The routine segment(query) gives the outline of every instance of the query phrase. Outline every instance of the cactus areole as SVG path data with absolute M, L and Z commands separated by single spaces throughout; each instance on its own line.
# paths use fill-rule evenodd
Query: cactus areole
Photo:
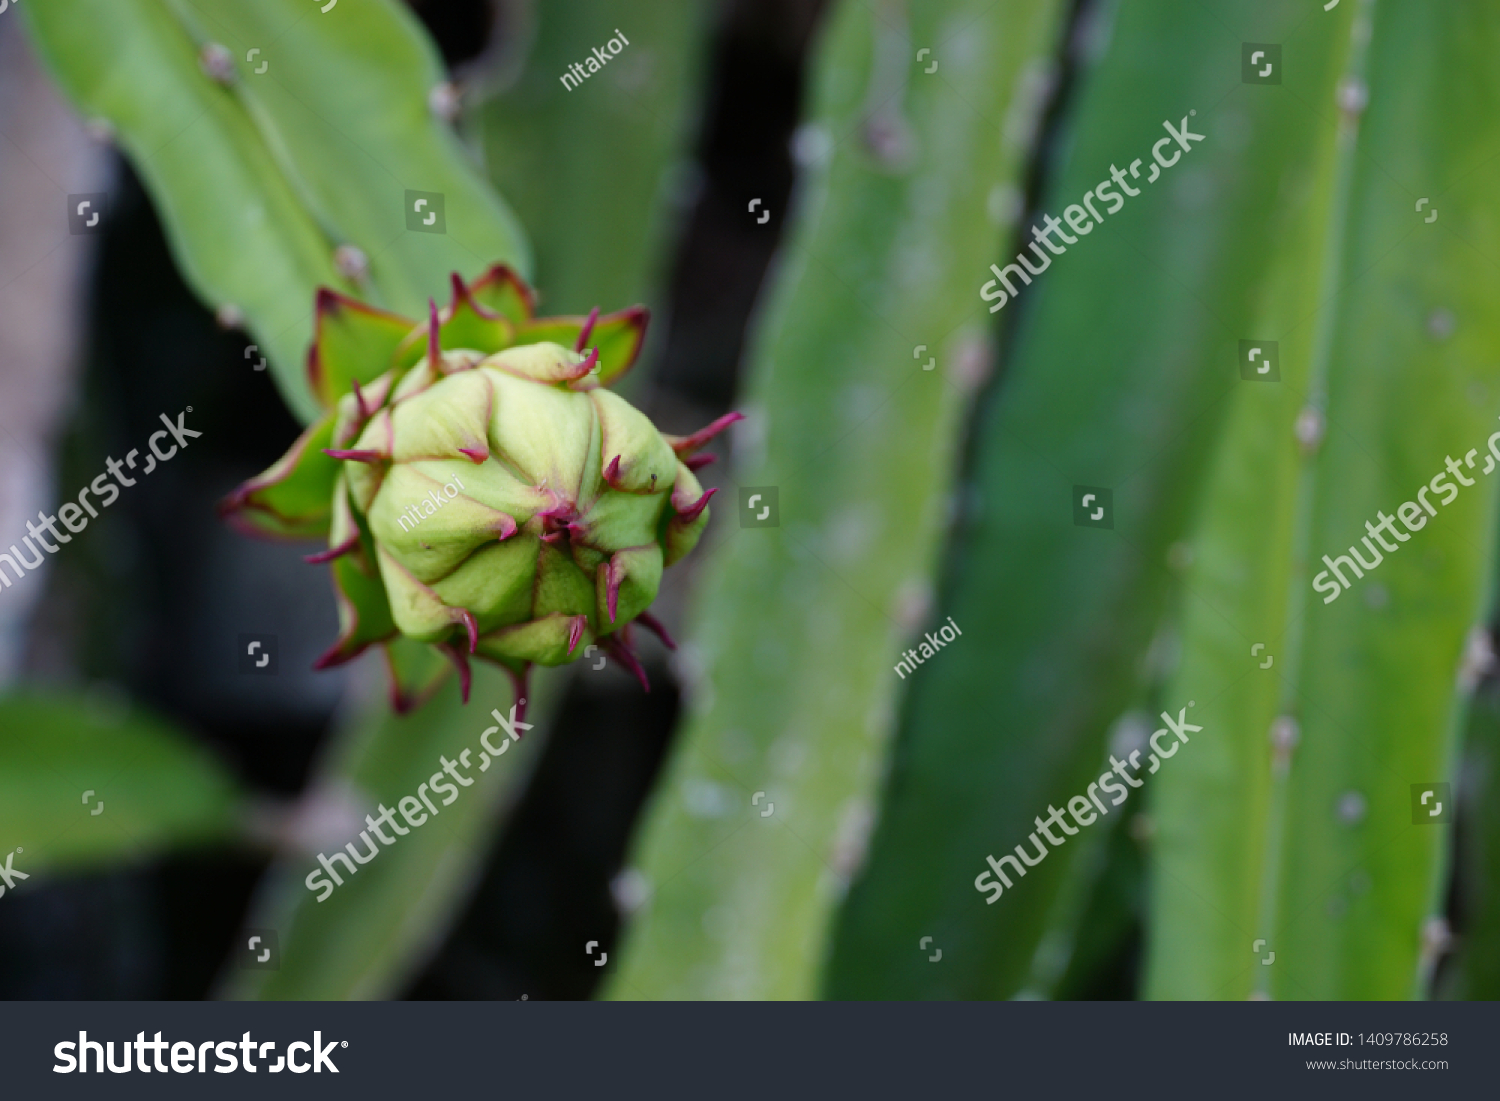
M 459 670 L 463 697 L 469 696 L 471 657 L 487 659 L 510 671 L 522 700 L 530 666 L 566 664 L 597 643 L 647 685 L 631 646 L 630 625 L 638 621 L 673 645 L 649 611 L 664 569 L 692 551 L 707 524 L 709 499 L 692 472 L 712 459 L 692 454 L 740 416 L 732 413 L 690 437 L 664 436 L 644 415 L 605 387 L 631 367 L 643 343 L 649 312 L 638 306 L 605 316 L 536 318 L 533 291 L 509 268 L 497 265 L 469 286 L 455 273 L 451 303 L 419 324 L 322 288 L 317 294 L 315 337 L 307 359 L 311 385 L 325 412 L 274 466 L 234 491 L 221 508 L 233 524 L 255 533 L 290 538 L 326 537 L 328 549 L 307 560 L 331 565 L 340 616 L 341 634 L 315 666 L 324 669 L 350 660 L 375 643 L 385 647 L 397 710 L 415 707 L 439 681 L 411 673 L 410 642 L 431 644 Z

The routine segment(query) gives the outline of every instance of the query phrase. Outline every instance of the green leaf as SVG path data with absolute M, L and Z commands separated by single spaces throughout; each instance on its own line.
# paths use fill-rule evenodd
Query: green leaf
M 248 532 L 286 538 L 320 538 L 327 535 L 332 515 L 334 489 L 343 463 L 324 453 L 332 445 L 335 420 L 334 414 L 327 414 L 303 432 L 284 457 L 262 474 L 238 487 L 220 506 L 221 514 Z
M 610 0 L 571 0 L 566 4 L 537 4 L 518 9 L 515 40 L 524 55 L 507 61 L 506 84 L 477 114 L 474 127 L 482 139 L 491 178 L 511 200 L 535 242 L 537 279 L 545 313 L 585 314 L 596 306 L 604 310 L 646 300 L 672 244 L 672 186 L 683 170 L 714 6 L 701 0 L 640 0 L 630 5 L 628 27 L 621 22 L 621 7 Z M 581 87 L 571 90 L 560 80 L 570 64 L 587 59 L 591 47 L 603 45 L 622 29 L 629 43 Z
M 471 296 L 480 306 L 504 317 L 517 327 L 532 319 L 535 313 L 535 294 L 531 287 L 506 265 L 496 265 L 467 287 Z
M 438 691 L 455 669 L 452 665 L 434 646 L 398 635 L 383 646 L 394 711 L 401 714 L 419 709 Z M 385 615 L 390 616 L 389 602 L 387 598 Z M 386 595 L 381 581 L 381 594 Z
M 391 368 L 397 350 L 417 326 L 417 322 L 367 305 L 355 299 L 321 289 L 316 296 L 314 340 L 308 359 L 308 372 L 320 402 L 328 409 L 334 408 L 339 398 L 352 391 L 354 382 L 367 385 Z
M 236 837 L 242 797 L 227 771 L 170 724 L 111 697 L 66 695 L 27 690 L 0 697 L 0 851 L 22 848 L 13 865 L 28 874 L 145 859 L 171 847 L 225 842 Z
M 1064 843 L 990 905 L 974 881 L 1038 830 L 1035 821 L 1084 791 L 1109 765 L 1108 733 L 1162 671 L 1172 638 L 1159 630 L 1181 578 L 1171 565 L 1196 503 L 1227 399 L 1246 388 L 1236 365 L 1239 338 L 1285 332 L 1293 322 L 1265 329 L 1259 311 L 1262 287 L 1300 226 L 1287 218 L 1305 202 L 1306 170 L 1329 131 L 1328 116 L 1306 104 L 1329 104 L 1336 73 L 1317 50 L 1332 31 L 1300 6 L 1237 0 L 1216 6 L 1120 4 L 1101 58 L 1086 59 L 1038 212 L 1018 227 L 1023 239 L 1109 178 L 1142 157 L 1139 181 L 1147 181 L 1152 144 L 1168 137 L 1164 122 L 1206 135 L 1156 181 L 1133 184 L 1139 192 L 1098 225 L 1052 260 L 999 314 L 1013 341 L 1001 387 L 976 420 L 974 454 L 939 613 L 953 616 L 966 635 L 922 666 L 910 683 L 896 758 L 865 876 L 851 893 L 833 952 L 829 990 L 838 997 L 987 998 L 1014 996 L 1024 988 L 1080 844 Z M 1227 27 L 1256 27 L 1250 41 L 1289 43 L 1287 58 L 1319 92 L 1240 83 L 1240 37 Z M 1081 485 L 1113 489 L 1113 529 L 1079 526 L 1073 516 Z M 1173 713 L 1211 693 L 1184 681 L 1159 703 Z M 1171 783 L 1203 746 L 1197 736 L 1151 784 Z M 946 946 L 941 969 L 910 949 L 925 934 Z M 1014 238 L 992 259 L 1009 264 L 1022 244 Z M 1299 318 L 1316 308 L 1315 289 L 1303 288 Z M 1113 813 L 1133 816 L 1143 808 L 1137 795 Z M 1261 399 L 1283 391 L 1262 383 Z
M 347 554 L 333 560 L 331 565 L 340 617 L 340 636 L 318 664 L 334 664 L 354 656 L 370 645 L 389 639 L 397 633 L 384 584 L 376 569 L 356 559 L 355 554 Z M 367 540 L 363 558 L 373 562 L 373 551 Z M 423 646 L 422 650 L 430 652 L 430 647 Z
M 1235 386 L 1190 542 L 1194 555 L 1176 696 L 1194 695 L 1203 732 L 1160 781 L 1148 994 L 1166 998 L 1393 999 L 1425 995 L 1432 964 L 1429 923 L 1442 913 L 1450 827 L 1422 820 L 1412 787 L 1456 780 L 1457 741 L 1475 672 L 1465 639 L 1491 606 L 1497 481 L 1485 442 L 1500 442 L 1500 324 L 1494 319 L 1500 230 L 1482 167 L 1498 153 L 1494 120 L 1500 85 L 1491 57 L 1500 39 L 1500 12 L 1368 3 L 1316 24 L 1301 36 L 1302 66 L 1286 72 L 1285 112 L 1299 117 L 1336 87 L 1367 87 L 1369 109 L 1317 121 L 1317 146 L 1281 190 L 1297 197 L 1273 228 L 1279 264 L 1259 290 L 1253 335 L 1280 336 L 1281 383 Z M 1473 485 L 1426 492 L 1436 509 L 1415 532 L 1399 522 L 1376 569 L 1335 595 L 1313 590 L 1327 556 L 1348 555 L 1380 518 L 1412 499 L 1453 461 Z M 1328 425 L 1319 444 L 1299 447 L 1297 424 L 1316 409 Z M 1441 215 L 1434 225 L 1413 212 L 1414 196 L 1430 196 Z M 1248 653 L 1263 642 L 1275 665 L 1264 672 Z M 1276 953 L 1274 966 L 1256 966 L 1255 940 Z
M 283 958 L 280 971 L 237 971 L 226 980 L 226 997 L 284 1000 L 380 999 L 394 997 L 440 943 L 475 883 L 500 824 L 515 803 L 545 744 L 543 718 L 557 688 L 544 673 L 533 681 L 529 720 L 536 726 L 480 772 L 482 736 L 496 749 L 505 741 L 490 712 L 493 707 L 508 717 L 512 696 L 504 673 L 476 662 L 473 703 L 461 706 L 456 688 L 449 687 L 418 713 L 398 718 L 382 707 L 372 708 L 342 733 L 312 787 L 319 797 L 355 799 L 361 817 L 381 803 L 392 808 L 442 769 L 445 756 L 474 782 L 467 788 L 449 780 L 459 794 L 447 806 L 435 795 L 438 814 L 382 850 L 320 903 L 304 879 L 320 869 L 316 854 L 286 858 L 275 867 L 247 925 L 277 929 Z M 331 854 L 347 841 L 366 852 L 357 836 L 362 824 L 327 840 L 321 851 Z M 470 766 L 461 767 L 466 750 Z
M 995 119 L 1027 115 L 1028 101 L 1013 98 L 1021 74 L 1052 48 L 1062 5 L 1015 0 L 940 0 L 911 7 L 910 27 L 852 0 L 838 5 L 818 51 L 814 108 L 804 133 L 811 151 L 795 226 L 753 353 L 749 404 L 764 420 L 764 460 L 735 474 L 740 485 L 779 488 L 780 527 L 734 531 L 707 563 L 686 666 L 702 672 L 685 686 L 695 706 L 655 799 L 634 857 L 656 894 L 629 935 L 610 996 L 622 998 L 806 998 L 816 994 L 835 908 L 860 856 L 875 806 L 900 678 L 890 670 L 913 623 L 900 621 L 933 569 L 960 416 L 989 351 L 977 285 L 1000 232 L 986 213 L 990 189 L 1015 181 L 1021 149 L 997 140 Z M 942 56 L 942 79 L 930 79 L 915 65 L 911 41 L 954 43 Z M 892 120 L 910 128 L 910 153 L 880 140 Z M 919 344 L 941 364 L 941 373 L 924 371 Z M 884 104 L 887 114 L 872 121 L 868 105 Z

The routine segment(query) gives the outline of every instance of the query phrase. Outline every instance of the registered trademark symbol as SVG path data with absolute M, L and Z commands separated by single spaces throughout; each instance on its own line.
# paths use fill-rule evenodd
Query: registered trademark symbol
M 349 1047 L 348 1046 L 348 1041 L 346 1041 L 348 1040 L 342 1041 L 341 1046 L 345 1048 Z

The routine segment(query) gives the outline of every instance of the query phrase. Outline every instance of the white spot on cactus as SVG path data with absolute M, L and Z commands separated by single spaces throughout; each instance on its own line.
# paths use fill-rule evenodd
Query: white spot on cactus
M 1368 104 L 1369 94 L 1368 87 L 1361 78 L 1353 76 L 1348 76 L 1340 81 L 1336 95 L 1336 100 L 1341 110 L 1350 115 L 1357 115 L 1363 111 Z
M 882 533 L 884 525 L 881 515 L 873 506 L 864 503 L 849 506 L 836 513 L 828 520 L 823 540 L 823 548 L 828 555 L 837 561 L 845 563 L 853 563 L 864 557 Z
M 1367 804 L 1365 798 L 1360 792 L 1351 790 L 1339 797 L 1337 808 L 1337 815 L 1341 822 L 1347 825 L 1356 825 L 1364 819 L 1367 811 Z
M 874 808 L 867 797 L 861 796 L 853 799 L 844 807 L 836 833 L 831 858 L 834 872 L 838 878 L 838 887 L 841 892 L 846 889 L 865 862 L 869 842 L 876 820 Z
M 893 602 L 892 613 L 903 634 L 910 636 L 918 632 L 922 624 L 928 622 L 934 601 L 933 591 L 930 583 L 924 578 L 909 578 L 899 587 Z
M 1490 633 L 1483 627 L 1473 627 L 1468 634 L 1458 672 L 1457 683 L 1462 692 L 1471 693 L 1482 678 L 1495 668 L 1496 658 Z
M 816 123 L 807 123 L 795 129 L 790 142 L 790 152 L 797 165 L 802 168 L 817 168 L 826 164 L 831 157 L 834 144 L 826 128 Z
M 730 801 L 727 792 L 723 786 L 702 778 L 689 778 L 684 782 L 682 795 L 684 806 L 689 815 L 699 818 L 722 818 L 730 811 Z
M 369 276 L 369 262 L 366 253 L 355 246 L 346 244 L 338 247 L 334 254 L 334 263 L 337 270 L 346 278 L 357 283 L 362 282 Z
M 1322 412 L 1313 406 L 1303 407 L 1297 416 L 1294 428 L 1295 436 L 1305 453 L 1310 454 L 1316 451 L 1320 445 L 1325 432 L 1325 421 Z
M 957 387 L 966 395 L 971 395 L 978 391 L 988 379 L 994 367 L 993 348 L 987 336 L 981 331 L 974 329 L 966 329 L 955 338 L 949 358 L 949 376 Z
M 766 456 L 766 443 L 769 432 L 769 414 L 762 403 L 750 403 L 741 408 L 745 418 L 728 429 L 736 469 L 747 472 L 763 470 Z M 767 484 L 763 482 L 749 484 Z
M 623 916 L 632 916 L 648 903 L 653 892 L 649 878 L 640 870 L 633 867 L 623 869 L 611 882 L 610 889 L 617 910 Z
M 986 213 L 992 224 L 1000 228 L 1009 228 L 1016 224 L 1024 210 L 1024 197 L 1020 190 L 1011 183 L 994 185 L 988 193 L 986 204 Z
M 799 733 L 789 732 L 781 736 L 773 743 L 768 752 L 768 760 L 775 773 L 782 776 L 795 776 L 806 762 L 808 751 L 804 738 Z
M 1056 83 L 1056 68 L 1050 60 L 1036 60 L 1022 70 L 1017 79 L 1016 90 L 1002 127 L 1002 143 L 1005 148 L 1016 151 L 1024 150 L 1032 144 L 1044 108 Z
M 1116 720 L 1109 733 L 1109 751 L 1116 756 L 1126 760 L 1132 752 L 1141 751 L 1145 749 L 1152 730 L 1149 717 L 1143 711 L 1133 710 L 1124 713 Z
M 434 116 L 447 122 L 453 122 L 458 118 L 461 111 L 461 92 L 454 83 L 445 81 L 436 85 L 429 91 L 428 106 Z
M 375 801 L 346 782 L 314 788 L 289 807 L 265 805 L 250 812 L 248 827 L 251 834 L 282 849 L 308 856 L 330 849 L 338 850 L 365 827 L 364 816 L 375 809 Z
M 226 47 L 218 43 L 209 43 L 203 47 L 199 55 L 200 67 L 205 74 L 219 84 L 227 86 L 233 83 L 236 74 L 232 55 Z

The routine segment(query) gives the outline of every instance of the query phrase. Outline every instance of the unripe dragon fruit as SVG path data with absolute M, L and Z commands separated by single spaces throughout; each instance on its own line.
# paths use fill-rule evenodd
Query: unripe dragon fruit
M 521 699 L 530 665 L 563 665 L 596 643 L 647 683 L 630 644 L 630 623 L 639 622 L 673 644 L 649 611 L 665 568 L 693 550 L 707 523 L 709 498 L 692 473 L 713 458 L 692 454 L 740 416 L 732 413 L 688 438 L 665 436 L 625 400 L 603 388 L 630 368 L 643 341 L 649 312 L 640 306 L 606 316 L 535 318 L 533 292 L 510 269 L 498 265 L 469 286 L 454 274 L 452 303 L 421 325 L 322 288 L 317 295 L 315 338 L 307 360 L 312 387 L 326 410 L 281 460 L 231 494 L 221 510 L 242 529 L 281 537 L 327 537 L 328 549 L 307 561 L 331 564 L 341 620 L 340 637 L 316 664 L 321 669 L 348 661 L 374 643 L 385 646 L 397 710 L 412 708 L 441 682 L 422 666 L 416 644 L 433 645 L 459 670 L 464 701 L 469 695 L 471 656 L 490 660 L 511 672 Z

